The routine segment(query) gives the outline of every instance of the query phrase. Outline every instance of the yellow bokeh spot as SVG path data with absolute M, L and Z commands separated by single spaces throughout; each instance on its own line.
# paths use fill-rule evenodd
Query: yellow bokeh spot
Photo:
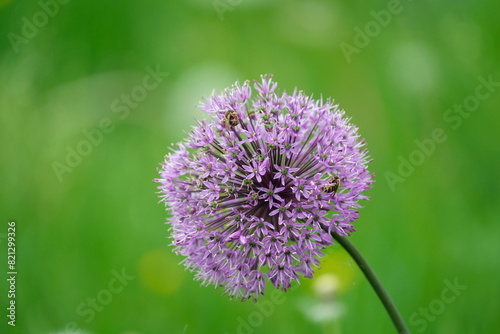
M 326 275 L 328 277 L 334 274 L 336 281 L 336 293 L 342 293 L 350 289 L 356 283 L 357 267 L 354 261 L 343 249 L 329 249 L 321 261 L 319 269 L 315 270 L 314 275 L 314 279 L 316 279 Z
M 11 0 L 0 0 L 0 9 L 1 9 L 6 6 L 13 1 Z
M 166 295 L 172 294 L 180 288 L 185 277 L 184 267 L 178 263 L 180 259 L 177 257 L 167 249 L 159 248 L 148 252 L 139 260 L 139 273 L 142 283 L 148 288 L 157 294 Z

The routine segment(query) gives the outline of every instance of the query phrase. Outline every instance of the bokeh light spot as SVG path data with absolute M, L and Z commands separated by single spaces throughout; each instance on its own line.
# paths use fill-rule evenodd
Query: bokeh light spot
M 11 2 L 13 1 L 11 0 L 0 0 L 0 10 L 4 7 L 6 6 Z
M 325 278 L 318 282 L 313 282 L 313 288 L 317 293 L 318 289 L 317 284 L 328 281 L 328 278 L 335 277 L 335 282 L 329 282 L 335 285 L 334 287 L 323 286 L 324 289 L 334 288 L 336 293 L 342 293 L 352 288 L 356 279 L 356 272 L 357 268 L 354 262 L 349 255 L 343 250 L 339 250 L 335 249 L 321 260 L 320 269 L 316 270 L 314 274 L 314 278 L 319 280 L 321 276 Z
M 303 46 L 324 48 L 332 45 L 337 42 L 335 31 L 338 24 L 339 8 L 334 8 L 332 4 L 318 1 L 319 2 L 295 3 L 283 8 L 276 20 L 277 30 L 291 43 Z
M 176 133 L 180 136 L 184 134 L 184 130 L 195 124 L 195 120 L 205 119 L 205 114 L 197 108 L 201 100 L 201 97 L 209 97 L 214 90 L 219 91 L 231 84 L 234 83 L 234 78 L 238 78 L 236 74 L 229 66 L 212 63 L 209 63 L 193 67 L 187 71 L 175 82 L 167 99 L 167 110 L 175 111 L 171 113 L 165 113 L 165 120 L 166 130 L 172 133 Z
M 390 67 L 389 70 L 391 76 L 400 88 L 408 93 L 415 94 L 422 94 L 430 92 L 437 86 L 439 73 L 435 58 L 430 49 L 424 45 L 416 43 L 406 43 L 397 47 L 392 54 L 388 63 Z

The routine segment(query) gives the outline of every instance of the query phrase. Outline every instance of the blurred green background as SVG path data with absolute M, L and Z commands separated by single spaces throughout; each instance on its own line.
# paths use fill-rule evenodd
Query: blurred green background
M 179 142 L 202 113 L 195 108 L 202 97 L 239 81 L 258 79 L 260 74 L 272 73 L 282 89 L 291 90 L 296 86 L 315 97 L 332 96 L 359 128 L 373 159 L 369 169 L 377 175 L 351 239 L 375 269 L 414 333 L 494 333 L 500 328 L 499 159 L 500 45 L 498 19 L 499 3 L 494 1 L 328 1 L 200 0 L 176 1 L 36 1 L 2 0 L 0 4 L 0 180 L 1 313 L 0 333 L 109 333 L 132 334 L 167 333 L 395 333 L 389 319 L 365 278 L 339 246 L 332 246 L 318 277 L 285 294 L 274 294 L 271 287 L 259 303 L 232 301 L 211 287 L 201 287 L 181 265 L 170 248 L 163 204 L 159 204 L 153 177 L 171 142 Z M 7 325 L 6 238 L 8 220 L 17 221 L 17 251 L 16 328 Z M 445 139 L 430 145 L 433 130 L 442 129 Z M 462 114 L 449 110 L 464 102 L 467 108 Z M 415 141 L 427 143 L 425 155 Z M 317 290 L 333 289 L 333 293 L 318 295 Z M 160 70 L 156 82 L 147 75 Z M 402 161 L 413 161 L 412 167 L 401 167 Z M 450 290 L 449 285 L 460 284 L 457 291 Z M 481 78 L 495 82 L 486 87 Z

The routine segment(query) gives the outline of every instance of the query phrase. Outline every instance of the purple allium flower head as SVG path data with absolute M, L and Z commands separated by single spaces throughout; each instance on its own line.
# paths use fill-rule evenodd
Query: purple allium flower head
M 169 208 L 172 233 L 176 252 L 185 257 L 184 264 L 205 285 L 222 286 L 231 297 L 245 299 L 263 294 L 266 280 L 282 290 L 290 288 L 292 282 L 302 276 L 311 278 L 322 249 L 333 243 L 331 234 L 347 235 L 354 230 L 352 222 L 358 218 L 359 199 L 368 199 L 361 194 L 368 189 L 373 181 L 367 169 L 368 157 L 356 129 L 331 100 L 315 100 L 296 90 L 291 94 L 276 92 L 277 85 L 270 76 L 262 76 L 261 82 L 255 82 L 253 91 L 248 81 L 242 85 L 238 83 L 218 95 L 205 99 L 200 108 L 211 116 L 211 120 L 198 122 L 186 141 L 181 143 L 168 155 L 162 165 L 158 181 L 162 199 Z

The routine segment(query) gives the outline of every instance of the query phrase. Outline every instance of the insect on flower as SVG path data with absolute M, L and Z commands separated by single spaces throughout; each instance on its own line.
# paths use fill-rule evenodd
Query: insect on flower
M 239 124 L 239 119 L 236 113 L 232 110 L 228 110 L 225 114 L 223 119 L 223 123 L 225 127 L 225 128 L 230 129 L 228 128 L 233 127 Z
M 203 285 L 222 287 L 231 298 L 255 298 L 263 293 L 267 280 L 279 289 L 286 290 L 301 277 L 311 278 L 324 248 L 333 243 L 332 232 L 346 236 L 355 229 L 351 223 L 358 217 L 359 200 L 368 199 L 362 194 L 373 184 L 372 176 L 366 168 L 370 158 L 356 129 L 331 100 L 315 100 L 296 89 L 292 94 L 277 92 L 277 83 L 269 76 L 262 76 L 262 80 L 251 86 L 247 80 L 242 86 L 238 83 L 222 92 L 205 99 L 199 107 L 211 116 L 211 120 L 198 122 L 185 141 L 180 143 L 166 158 L 159 171 L 158 188 L 171 216 L 169 220 L 175 252 L 185 257 L 183 263 Z M 343 177 L 349 177 L 342 183 L 342 192 L 337 192 Z M 336 196 L 325 196 L 327 192 Z
M 336 193 L 340 185 L 340 179 L 337 175 L 333 175 L 335 176 L 332 176 L 327 179 L 327 183 L 323 186 L 322 190 L 327 193 Z

